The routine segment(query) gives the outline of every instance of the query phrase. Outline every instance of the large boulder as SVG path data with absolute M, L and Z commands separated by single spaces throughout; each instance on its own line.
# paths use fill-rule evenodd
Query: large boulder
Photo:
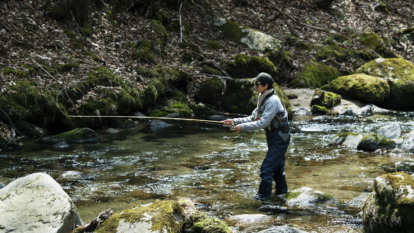
M 35 173 L 30 175 L 20 178 L 12 182 L 4 188 L 0 190 L 0 208 L 3 214 L 0 220 L 0 228 L 2 232 L 53 232 L 70 233 L 76 225 L 83 225 L 75 205 L 69 196 L 65 193 L 61 187 L 53 178 L 46 174 L 42 173 Z
M 403 59 L 399 59 L 395 58 L 391 59 L 386 59 L 378 58 L 362 66 L 355 71 L 357 73 L 363 73 L 369 75 L 375 76 L 380 78 L 384 81 L 388 82 L 390 88 L 389 97 L 384 99 L 384 103 L 377 103 L 384 107 L 392 109 L 410 110 L 414 109 L 414 65 L 410 62 Z
M 392 140 L 382 135 L 376 134 L 368 134 L 370 135 L 365 135 L 359 143 L 357 147 L 358 150 L 370 151 L 374 151 L 378 149 L 384 149 L 382 148 L 388 149 L 392 149 L 396 148 L 396 143 Z
M 298 77 L 292 80 L 289 84 L 289 86 L 300 87 L 310 87 L 319 88 L 337 78 L 341 76 L 340 72 L 336 68 L 332 66 L 317 62 L 310 62 L 305 64 L 302 70 L 298 73 Z
M 251 49 L 262 52 L 265 51 L 270 51 L 276 49 L 282 49 L 282 42 L 279 40 L 271 36 L 254 29 L 241 25 L 233 21 L 222 18 L 216 18 L 214 21 L 214 25 L 220 30 L 222 31 L 223 35 L 233 41 Z
M 215 104 L 221 99 L 222 93 L 224 86 L 224 84 L 222 80 L 216 77 L 213 77 L 213 78 L 204 83 L 196 93 L 194 97 L 195 100 L 200 101 L 206 103 Z
M 414 151 L 414 130 L 409 133 L 403 136 L 404 140 L 402 144 L 401 143 L 400 148 L 406 151 L 413 153 Z
M 329 84 L 322 87 L 322 89 L 338 93 L 342 95 L 356 98 L 361 99 L 370 103 L 377 104 L 383 104 L 385 100 L 389 99 L 390 88 L 386 80 L 376 77 L 368 75 L 362 74 L 355 74 L 353 75 L 343 76 L 336 79 Z
M 330 200 L 331 200 L 335 199 L 330 195 L 320 191 L 314 190 L 312 188 L 306 187 L 302 187 L 302 188 L 294 190 L 286 194 L 278 196 L 285 202 L 287 206 L 297 206 L 304 207 L 318 203 L 324 203 Z
M 411 232 L 414 228 L 414 224 L 412 212 L 414 208 L 414 180 L 409 174 L 398 172 L 397 173 L 387 174 L 376 178 L 374 184 L 375 192 L 369 197 L 364 206 L 363 211 L 363 229 L 365 233 L 398 232 Z
M 362 140 L 363 136 L 362 134 L 357 133 L 343 132 L 345 133 L 341 133 L 334 136 L 330 143 L 331 146 L 338 146 L 340 145 L 346 147 L 353 148 L 353 149 L 357 148 L 358 145 L 361 140 Z
M 257 106 L 257 101 L 258 95 L 256 91 L 255 84 L 255 79 L 233 79 L 228 81 L 224 94 L 222 104 L 225 110 L 230 112 L 246 114 L 250 115 Z M 283 105 L 286 109 L 288 113 L 290 121 L 293 118 L 293 114 L 289 100 L 284 91 L 274 82 L 273 88 L 274 86 L 275 93 L 280 99 Z
M 325 92 L 321 90 L 317 89 L 316 89 L 313 98 L 312 96 L 311 106 L 313 105 L 317 105 L 326 107 L 327 108 L 331 108 L 341 103 L 341 96 L 331 92 Z
M 399 123 L 398 122 L 394 122 L 392 123 L 391 123 L 378 129 L 376 133 L 380 135 L 382 135 L 390 139 L 396 139 L 400 137 L 401 135 L 401 127 Z
M 170 201 L 160 201 L 158 200 L 151 204 L 146 206 L 137 206 L 129 208 L 113 214 L 112 217 L 105 221 L 95 232 L 100 233 L 108 232 L 123 233 L 135 233 L 158 232 L 180 233 L 184 223 L 184 211 L 180 204 L 176 201 L 168 200 Z
M 259 73 L 263 72 L 267 73 L 272 76 L 277 83 L 279 81 L 277 73 L 276 68 L 272 62 L 268 58 L 264 57 L 252 56 L 248 56 L 243 54 L 239 54 L 239 55 L 232 57 L 232 61 L 226 63 L 224 68 L 226 69 L 229 75 L 233 78 L 251 78 L 256 77 Z
M 76 128 L 74 130 L 57 135 L 49 137 L 46 137 L 42 139 L 44 142 L 51 143 L 57 143 L 61 142 L 72 143 L 83 143 L 98 142 L 100 138 L 98 134 L 94 131 L 92 129 L 86 128 Z

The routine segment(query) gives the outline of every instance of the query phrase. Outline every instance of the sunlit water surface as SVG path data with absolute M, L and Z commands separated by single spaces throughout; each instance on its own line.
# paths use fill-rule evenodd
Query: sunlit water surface
M 407 159 L 408 155 L 401 157 L 381 155 L 343 148 L 327 146 L 334 135 L 344 131 L 363 133 L 370 133 L 391 122 L 399 122 L 405 134 L 414 129 L 410 114 L 378 114 L 363 118 L 339 118 L 335 120 L 311 121 L 316 116 L 297 116 L 292 123 L 292 138 L 286 157 L 286 167 L 285 171 L 290 191 L 302 187 L 310 187 L 333 195 L 337 201 L 303 210 L 286 208 L 278 201 L 259 202 L 250 199 L 256 192 L 260 181 L 259 170 L 267 149 L 264 132 L 258 133 L 236 133 L 228 128 L 217 125 L 194 123 L 172 122 L 171 127 L 155 130 L 148 128 L 146 122 L 141 122 L 134 128 L 121 130 L 116 134 L 107 133 L 105 128 L 96 132 L 102 137 L 99 143 L 91 144 L 72 144 L 68 151 L 55 151 L 52 146 L 33 139 L 26 141 L 24 149 L 8 152 L 0 152 L 0 182 L 6 184 L 19 177 L 36 172 L 46 172 L 56 179 L 65 171 L 79 171 L 85 174 L 85 179 L 78 181 L 60 181 L 63 188 L 74 201 L 83 220 L 90 221 L 103 210 L 109 208 L 116 211 L 136 205 L 150 203 L 157 199 L 188 197 L 199 203 L 196 206 L 209 213 L 224 219 L 231 215 L 244 214 L 266 214 L 273 217 L 272 225 L 287 224 L 311 232 L 362 232 L 361 220 L 358 214 L 368 194 L 372 191 L 374 178 L 385 173 L 383 166 Z M 261 228 L 246 229 L 234 227 L 240 231 L 257 231 Z

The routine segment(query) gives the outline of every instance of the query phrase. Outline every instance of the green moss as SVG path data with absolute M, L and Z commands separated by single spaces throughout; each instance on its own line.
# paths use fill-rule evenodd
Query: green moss
M 197 46 L 196 45 L 184 42 L 182 43 L 180 43 L 179 46 L 180 48 L 185 49 L 189 49 L 195 52 L 200 54 L 202 53 L 201 49 Z
M 192 214 L 187 218 L 185 223 L 183 232 L 194 233 L 207 233 L 211 232 L 218 233 L 230 233 L 232 232 L 228 226 L 227 225 L 227 224 L 215 218 L 209 217 L 204 213 L 202 212 L 196 212 Z
M 82 32 L 87 36 L 89 37 L 91 35 L 92 31 L 91 25 L 89 23 L 85 22 L 81 28 Z
M 146 49 L 151 50 L 153 49 L 153 45 L 149 42 L 144 40 L 145 41 L 139 41 L 135 47 L 138 49 Z
M 195 100 L 207 103 L 214 104 L 221 100 L 221 97 L 224 86 L 224 84 L 222 80 L 216 77 L 213 77 L 213 78 L 204 83 L 196 93 L 194 97 Z
M 288 192 L 290 193 L 286 193 L 284 196 L 284 198 L 288 200 L 288 201 L 296 198 L 302 193 L 298 192 Z
M 210 67 L 206 65 L 202 66 L 201 74 L 202 73 L 203 73 L 215 75 L 221 75 L 221 72 L 218 70 Z
M 26 77 L 30 76 L 30 75 L 34 74 L 34 69 L 30 69 L 27 71 L 20 71 L 16 69 L 6 68 L 4 69 L 3 70 L 3 74 L 6 75 L 12 74 L 17 76 Z
M 316 105 L 312 105 L 311 107 L 311 111 L 313 114 L 322 115 L 327 114 L 328 112 L 327 108 L 322 106 Z
M 68 29 L 64 29 L 65 34 L 69 37 L 70 41 L 75 48 L 79 49 L 83 49 L 83 46 L 81 42 L 77 37 L 76 35 L 72 30 Z
M 282 104 L 286 110 L 287 111 L 289 120 L 292 120 L 293 118 L 293 113 L 290 102 L 288 97 L 280 86 L 275 83 L 273 85 L 275 93 L 279 98 L 280 99 Z
M 298 73 L 298 77 L 292 80 L 289 85 L 292 86 L 299 87 L 297 86 L 304 87 L 314 87 L 319 88 L 324 85 L 339 77 L 340 77 L 340 72 L 334 67 L 317 62 L 309 62 L 304 64 L 304 68 Z
M 361 140 L 358 146 L 358 149 L 369 150 L 374 150 L 379 148 L 383 148 L 392 149 L 396 147 L 396 143 L 392 140 L 387 138 L 384 136 L 377 134 L 368 134 L 370 135 L 365 135 Z
M 231 58 L 235 61 L 227 62 L 227 71 L 231 77 L 236 78 L 251 78 L 256 77 L 259 73 L 263 72 L 267 73 L 277 80 L 276 73 L 276 69 L 272 62 L 267 58 L 263 57 L 251 56 L 252 57 L 242 54 L 241 54 Z
M 181 206 L 175 201 L 160 201 L 158 200 L 148 206 L 142 207 L 133 207 L 116 213 L 110 218 L 104 222 L 102 224 L 96 231 L 98 233 L 106 233 L 117 232 L 118 225 L 121 220 L 128 223 L 134 223 L 138 222 L 145 217 L 144 214 L 152 215 L 151 224 L 151 231 L 155 232 L 162 231 L 162 229 L 169 229 L 169 232 L 173 233 L 177 233 L 181 232 L 181 228 L 183 224 L 183 221 L 176 221 L 173 215 L 183 216 L 183 210 Z
M 137 49 L 133 56 L 133 58 L 138 60 L 141 61 L 150 63 L 154 65 L 157 65 L 158 63 L 157 59 L 155 57 L 151 52 L 150 49 L 146 48 L 145 49 L 139 50 Z
M 295 47 L 301 50 L 310 50 L 310 46 L 305 43 L 296 37 L 292 36 L 290 36 L 286 39 L 286 43 L 290 46 Z
M 245 31 L 242 30 L 245 29 L 251 29 L 248 27 L 240 25 L 233 21 L 229 20 L 227 20 L 226 23 L 218 27 L 222 32 L 224 36 L 228 38 L 234 42 L 240 44 L 241 39 L 246 37 L 249 33 Z M 248 47 L 244 44 L 241 45 L 243 45 L 246 47 Z
M 351 41 L 347 36 L 339 34 L 333 34 L 329 36 L 334 40 L 334 41 L 342 43 L 346 42 L 350 42 Z
M 311 106 L 313 105 L 317 105 L 326 107 L 327 108 L 331 108 L 341 103 L 341 96 L 331 92 L 325 92 L 321 90 L 317 89 L 316 90 L 311 102 Z
M 294 94 L 287 94 L 288 99 L 298 99 L 298 95 Z
M 206 43 L 205 45 L 206 49 L 214 50 L 218 50 L 226 48 L 225 47 L 217 42 L 212 40 L 211 40 L 207 42 Z
M 73 143 L 90 142 L 94 142 L 99 141 L 99 136 L 92 130 L 88 128 L 76 128 L 76 129 L 57 135 L 49 137 L 43 138 L 43 141 L 48 142 L 54 143 L 61 142 Z
M 382 3 L 380 4 L 374 8 L 375 11 L 383 13 L 388 15 L 389 13 L 388 8 L 387 10 L 387 5 Z
M 158 43 L 160 44 L 164 44 L 165 40 L 166 41 L 169 36 L 168 32 L 167 31 L 160 21 L 154 20 L 152 20 L 151 23 L 152 28 L 156 34 L 158 38 Z
M 42 66 L 49 74 L 54 75 L 55 73 L 54 69 L 46 63 L 41 63 Z
M 73 60 L 75 61 L 69 61 L 69 63 L 61 65 L 55 65 L 56 69 L 60 72 L 68 72 L 72 70 L 72 69 L 79 68 L 79 61 L 77 60 Z
M 168 114 L 168 112 L 157 110 L 153 110 L 152 112 L 151 110 L 150 116 L 153 117 L 166 117 Z
M 325 60 L 330 60 L 333 56 L 337 62 L 348 62 L 351 57 L 357 61 L 354 61 L 357 66 L 361 65 L 366 62 L 364 61 L 369 61 L 378 57 L 374 54 L 368 51 L 363 49 L 359 50 L 357 50 L 341 47 L 335 43 L 332 44 L 328 44 L 327 46 L 316 48 L 317 53 L 316 57 L 318 61 Z
M 370 103 L 381 104 L 389 98 L 390 92 L 390 88 L 388 84 L 385 80 L 373 76 L 369 76 L 364 74 L 354 74 L 356 75 L 343 76 L 336 79 L 329 84 L 322 87 L 322 89 L 334 92 L 339 94 L 356 98 L 364 100 Z
M 371 49 L 375 50 L 380 46 L 381 42 L 381 38 L 375 33 L 364 33 L 360 35 L 358 41 L 363 45 Z
M 105 63 L 103 60 L 96 55 L 90 52 L 91 51 L 83 50 L 83 54 L 90 56 L 92 59 L 96 61 L 101 63 Z
M 204 105 L 190 105 L 188 106 L 192 109 L 195 116 L 208 116 L 216 114 L 216 110 L 212 108 L 208 107 Z
M 282 75 L 285 71 L 291 69 L 293 66 L 293 64 L 291 60 L 291 56 L 292 56 L 290 52 L 282 51 L 281 51 L 278 49 L 273 49 L 275 50 L 266 53 L 265 55 L 274 65 L 276 69 L 276 72 L 278 77 Z
M 355 71 L 357 73 L 362 73 L 370 75 L 379 77 L 385 81 L 387 80 L 390 87 L 390 91 L 389 98 L 387 98 L 383 104 L 384 107 L 395 109 L 412 109 L 414 106 L 414 97 L 411 93 L 414 86 L 414 65 L 410 62 L 403 59 L 376 59 L 364 65 Z

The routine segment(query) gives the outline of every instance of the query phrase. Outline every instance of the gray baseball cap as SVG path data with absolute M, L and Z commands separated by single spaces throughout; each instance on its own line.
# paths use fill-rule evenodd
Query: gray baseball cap
M 259 82 L 260 80 L 261 84 L 265 85 L 267 84 L 269 89 L 273 87 L 273 82 L 274 82 L 273 78 L 268 74 L 263 72 L 261 73 L 255 77 L 257 83 L 258 80 Z

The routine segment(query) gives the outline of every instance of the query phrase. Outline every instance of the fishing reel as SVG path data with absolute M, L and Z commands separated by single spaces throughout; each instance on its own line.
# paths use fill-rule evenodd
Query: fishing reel
M 235 126 L 237 126 L 235 124 L 231 124 L 230 126 L 230 130 L 235 130 Z

